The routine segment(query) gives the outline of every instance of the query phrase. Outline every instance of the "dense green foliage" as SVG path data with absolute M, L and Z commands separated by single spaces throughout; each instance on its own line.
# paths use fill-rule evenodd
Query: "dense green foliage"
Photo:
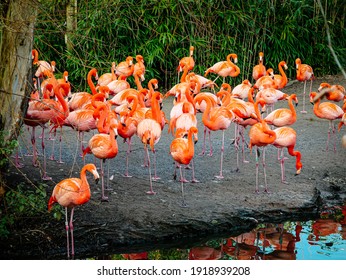
M 40 52 L 42 60 L 56 60 L 58 71 L 68 70 L 70 79 L 76 88 L 81 89 L 86 85 L 85 78 L 89 67 L 96 67 L 100 74 L 110 71 L 112 61 L 119 62 L 124 61 L 127 56 L 143 55 L 147 69 L 146 80 L 155 77 L 160 79 L 160 86 L 166 89 L 176 82 L 176 69 L 179 59 L 188 55 L 189 45 L 195 46 L 194 56 L 196 63 L 194 72 L 201 74 L 216 62 L 224 60 L 229 53 L 236 53 L 239 60 L 238 64 L 241 70 L 237 82 L 251 77 L 252 67 L 257 64 L 259 51 L 265 52 L 265 65 L 272 68 L 277 72 L 279 62 L 284 59 L 290 67 L 287 73 L 290 78 L 295 78 L 295 58 L 300 57 L 303 63 L 311 64 L 317 76 L 328 74 L 337 74 L 339 70 L 328 47 L 325 24 L 317 0 L 255 0 L 245 1 L 205 0 L 201 1 L 189 0 L 136 1 L 132 0 L 123 1 L 119 0 L 111 1 L 97 0 L 78 1 L 78 28 L 72 39 L 74 48 L 71 52 L 67 52 L 64 39 L 66 18 L 65 1 L 53 0 L 42 1 L 35 32 L 35 46 Z M 321 0 L 331 33 L 333 47 L 343 66 L 345 66 L 345 29 L 344 23 L 346 8 L 343 0 Z

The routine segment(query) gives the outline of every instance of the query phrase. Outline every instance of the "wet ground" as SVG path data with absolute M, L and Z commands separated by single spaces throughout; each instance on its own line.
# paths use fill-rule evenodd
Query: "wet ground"
M 245 148 L 245 156 L 249 163 L 243 163 L 240 159 L 238 172 L 236 150 L 231 140 L 234 136 L 234 124 L 226 132 L 224 165 L 223 170 L 224 180 L 213 177 L 219 174 L 220 166 L 221 132 L 212 132 L 213 156 L 208 156 L 209 146 L 205 155 L 199 155 L 203 145 L 203 125 L 199 114 L 199 140 L 195 147 L 195 156 L 194 160 L 196 177 L 200 183 L 184 183 L 187 208 L 180 207 L 182 201 L 180 183 L 172 178 L 175 170 L 169 151 L 169 146 L 173 138 L 165 128 L 156 147 L 157 163 L 157 175 L 162 178 L 153 182 L 153 188 L 157 195 L 146 195 L 149 188 L 149 176 L 148 169 L 141 166 L 144 160 L 143 146 L 136 136 L 133 140 L 133 147 L 129 161 L 129 171 L 131 178 L 124 178 L 126 149 L 127 145 L 118 137 L 119 152 L 116 158 L 109 160 L 111 181 L 110 186 L 111 190 L 106 192 L 109 198 L 109 202 L 101 202 L 100 184 L 96 185 L 88 175 L 92 193 L 91 200 L 86 204 L 75 209 L 74 217 L 76 258 L 81 258 L 133 251 L 140 251 L 154 249 L 158 247 L 186 247 L 215 236 L 226 237 L 250 230 L 259 223 L 310 219 L 316 217 L 325 206 L 343 203 L 346 197 L 345 149 L 341 147 L 341 138 L 346 132 L 344 127 L 337 135 L 335 153 L 332 140 L 329 145 L 330 149 L 326 151 L 328 121 L 316 118 L 308 99 L 306 105 L 308 114 L 301 114 L 302 102 L 303 84 L 295 81 L 289 83 L 284 92 L 298 94 L 299 104 L 297 108 L 298 120 L 292 126 L 297 132 L 296 149 L 302 153 L 303 168 L 300 175 L 295 176 L 295 159 L 291 157 L 285 162 L 287 185 L 281 182 L 280 164 L 277 159 L 277 149 L 272 146 L 266 149 L 266 163 L 269 194 L 264 192 L 263 168 L 260 164 L 260 194 L 255 194 L 255 152 Z M 45 213 L 35 219 L 23 219 L 14 225 L 9 239 L 0 241 L 2 259 L 66 259 L 66 241 L 64 219 L 56 220 L 52 214 Z M 33 188 L 41 183 L 46 184 L 47 202 L 56 183 L 67 177 L 78 177 L 83 162 L 77 149 L 76 132 L 64 127 L 62 160 L 66 163 L 62 164 L 47 160 L 47 174 L 52 177 L 52 181 L 41 181 L 41 168 L 32 167 L 31 157 L 23 156 L 24 166 L 21 170 L 11 166 L 8 174 L 8 182 L 13 189 L 20 181 Z M 320 83 L 325 82 L 346 86 L 346 82 L 341 75 L 315 79 L 312 90 L 317 90 Z M 23 133 L 20 137 L 20 155 L 24 154 L 30 146 L 27 130 L 23 127 Z M 167 119 L 174 99 L 166 98 L 163 106 Z M 47 156 L 50 156 L 53 141 L 46 140 Z M 91 155 L 87 155 L 86 162 L 100 164 Z M 274 108 L 287 107 L 287 101 L 280 101 Z M 55 140 L 55 158 L 58 158 L 59 142 Z M 185 169 L 186 178 L 191 181 L 191 170 Z M 86 141 L 93 135 L 90 131 L 85 137 Z M 38 158 L 43 165 L 42 155 Z M 248 140 L 248 127 L 245 134 Z

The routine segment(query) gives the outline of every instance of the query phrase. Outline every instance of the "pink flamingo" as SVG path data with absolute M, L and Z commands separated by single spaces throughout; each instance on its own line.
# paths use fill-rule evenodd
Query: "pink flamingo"
M 159 103 L 158 101 L 160 97 L 160 92 L 155 92 L 152 96 L 152 111 L 151 118 L 148 117 L 139 122 L 137 128 L 137 135 L 144 145 L 144 150 L 145 150 L 148 162 L 149 179 L 150 183 L 150 190 L 146 193 L 152 195 L 157 193 L 153 191 L 152 182 L 151 169 L 150 162 L 150 158 L 148 149 L 147 145 L 149 144 L 151 149 L 155 157 L 155 150 L 154 146 L 158 143 L 161 137 L 162 130 L 160 125 L 162 116 L 161 115 L 159 107 Z M 155 158 L 155 174 L 156 172 L 156 156 Z
M 295 61 L 296 67 L 296 77 L 298 81 L 303 82 L 304 82 L 303 102 L 303 110 L 300 112 L 306 114 L 305 107 L 306 87 L 306 83 L 309 79 L 311 81 L 310 84 L 310 91 L 309 91 L 311 94 L 312 86 L 312 81 L 315 79 L 312 67 L 310 65 L 304 64 L 301 63 L 301 59 L 299 58 L 298 57 Z
M 240 73 L 240 68 L 234 64 L 235 63 L 237 63 L 237 55 L 233 53 L 227 56 L 226 61 L 221 61 L 216 63 L 211 67 L 207 69 L 204 75 L 205 77 L 210 73 L 214 73 L 218 75 L 216 79 L 212 82 L 215 82 L 220 76 L 223 77 L 223 84 L 225 81 L 225 77 L 232 76 L 230 77 L 235 77 L 239 75 Z M 234 61 L 234 63 L 231 61 L 231 57 Z
M 115 74 L 118 76 L 123 75 L 127 77 L 133 75 L 134 70 L 133 57 L 129 56 L 128 56 L 125 61 L 121 62 L 116 66 L 116 70 Z
M 214 131 L 221 130 L 222 132 L 221 158 L 220 163 L 220 171 L 219 175 L 214 176 L 220 179 L 224 178 L 222 173 L 223 165 L 224 143 L 224 134 L 225 130 L 229 127 L 231 123 L 235 118 L 234 114 L 224 106 L 216 107 L 212 107 L 212 102 L 207 96 L 197 95 L 195 98 L 195 102 L 197 103 L 203 100 L 207 103 L 207 107 L 203 114 L 202 119 L 203 123 L 209 130 Z M 212 155 L 212 148 L 210 151 L 210 155 Z M 210 145 L 211 147 L 211 142 Z
M 187 205 L 185 201 L 184 190 L 184 178 L 182 172 L 181 166 L 182 164 L 187 165 L 190 163 L 194 156 L 194 144 L 192 139 L 193 135 L 194 134 L 198 133 L 198 129 L 195 127 L 191 127 L 188 132 L 188 134 L 187 139 L 182 137 L 176 138 L 171 142 L 170 149 L 170 153 L 174 160 L 179 166 L 181 182 L 182 203 L 182 207 L 187 207 Z
M 325 95 L 328 100 L 338 102 L 345 100 L 346 96 L 346 91 L 344 87 L 340 85 L 331 85 L 328 83 L 325 82 L 321 83 L 318 89 L 318 92 L 321 92 L 322 89 L 327 88 L 328 90 Z
M 343 109 L 334 103 L 329 102 L 325 102 L 321 103 L 321 98 L 319 98 L 315 101 L 313 103 L 314 97 L 318 94 L 315 92 L 311 92 L 310 95 L 310 101 L 314 104 L 313 109 L 314 114 L 319 118 L 326 119 L 329 121 L 328 137 L 327 140 L 326 147 L 326 151 L 328 151 L 328 145 L 330 137 L 331 131 L 334 137 L 334 152 L 336 152 L 336 134 L 335 136 L 336 130 L 333 121 L 337 119 L 341 119 L 344 113 Z
M 265 147 L 270 144 L 271 144 L 276 140 L 276 136 L 275 132 L 271 130 L 264 120 L 261 117 L 260 110 L 259 112 L 258 104 L 261 104 L 261 106 L 264 106 L 265 102 L 262 98 L 255 101 L 255 109 L 257 117 L 259 122 L 255 124 L 249 129 L 249 134 L 250 141 L 249 146 L 251 152 L 253 146 L 256 146 L 256 190 L 255 188 L 256 193 L 259 193 L 258 181 L 259 153 L 259 147 L 263 147 L 262 161 L 264 172 L 265 189 L 264 191 L 268 193 L 269 191 L 267 184 L 266 174 L 265 155 Z
M 300 174 L 303 164 L 302 166 L 301 159 L 301 153 L 298 151 L 294 150 L 296 143 L 296 132 L 293 128 L 289 127 L 280 127 L 273 130 L 274 131 L 276 135 L 276 139 L 275 140 L 272 144 L 273 145 L 279 149 L 279 152 L 281 149 L 280 165 L 281 163 L 281 179 L 282 183 L 287 183 L 285 179 L 285 172 L 284 161 L 288 158 L 284 157 L 284 155 L 283 148 L 287 148 L 289 154 L 296 157 L 296 175 Z
M 59 203 L 61 206 L 65 207 L 65 224 L 67 239 L 67 257 L 70 258 L 69 230 L 71 234 L 71 254 L 73 259 L 75 253 L 74 248 L 74 239 L 73 232 L 74 228 L 73 223 L 74 208 L 79 205 L 85 204 L 89 201 L 91 196 L 89 182 L 88 184 L 86 173 L 87 171 L 91 172 L 94 176 L 96 183 L 97 183 L 99 179 L 99 175 L 96 168 L 95 164 L 86 164 L 82 169 L 80 173 L 80 178 L 68 178 L 61 181 L 54 187 L 53 191 L 48 203 L 48 211 L 50 211 L 52 207 L 55 202 Z M 71 208 L 70 220 L 68 223 L 68 208 Z
M 283 89 L 287 84 L 288 80 L 284 70 L 283 71 L 283 67 L 286 71 L 288 68 L 288 67 L 285 61 L 280 61 L 278 65 L 278 67 L 280 74 L 274 74 L 274 80 L 277 86 L 277 89 Z
M 264 54 L 263 52 L 259 52 L 259 60 L 258 65 L 256 65 L 253 67 L 252 76 L 255 81 L 256 81 L 261 77 L 266 75 L 266 68 L 263 63 L 264 59 Z
M 116 140 L 117 132 L 117 128 L 118 124 L 113 123 L 110 127 L 110 131 L 109 134 L 105 133 L 96 134 L 90 139 L 88 143 L 88 147 L 84 150 L 83 155 L 84 157 L 88 153 L 92 153 L 95 157 L 100 159 L 101 179 L 102 188 L 101 201 L 108 201 L 108 197 L 105 196 L 104 183 L 104 171 L 103 164 L 106 159 L 110 159 L 116 157 L 118 153 L 118 145 Z

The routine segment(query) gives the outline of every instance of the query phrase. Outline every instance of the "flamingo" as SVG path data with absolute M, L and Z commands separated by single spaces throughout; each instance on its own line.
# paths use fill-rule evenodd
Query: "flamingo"
M 274 74 L 274 80 L 277 86 L 277 89 L 283 89 L 287 84 L 288 80 L 284 70 L 283 71 L 283 67 L 286 71 L 288 68 L 288 67 L 285 61 L 280 61 L 278 65 L 278 67 L 280 74 Z
M 289 127 L 280 127 L 273 130 L 276 134 L 276 138 L 272 145 L 278 148 L 281 152 L 280 165 L 281 163 L 281 179 L 282 183 L 287 183 L 285 179 L 285 171 L 284 162 L 286 158 L 284 156 L 283 152 L 283 148 L 287 148 L 289 154 L 296 157 L 296 175 L 300 174 L 301 172 L 302 166 L 303 166 L 301 162 L 301 153 L 298 151 L 294 150 L 296 142 L 296 132 L 293 128 Z
M 195 113 L 191 113 L 189 112 L 190 108 L 189 103 L 185 102 L 182 109 L 183 113 L 178 117 L 177 118 L 175 124 L 176 132 L 177 134 L 179 130 L 188 133 L 189 129 L 192 127 L 197 127 L 197 118 Z M 194 164 L 193 159 L 192 160 L 192 178 L 191 182 L 194 183 L 200 182 L 195 178 Z M 197 143 L 198 140 L 198 135 L 199 134 L 195 133 L 194 138 Z
M 215 177 L 220 179 L 224 178 L 222 172 L 223 165 L 224 143 L 224 134 L 225 130 L 229 127 L 231 123 L 235 118 L 234 114 L 224 106 L 216 107 L 212 107 L 212 103 L 209 97 L 205 96 L 197 95 L 194 100 L 198 103 L 203 100 L 207 103 L 207 107 L 203 114 L 202 119 L 203 123 L 209 130 L 213 131 L 222 130 L 221 158 L 220 163 L 220 174 L 215 176 Z M 210 142 L 210 148 L 211 146 L 210 153 L 210 157 L 212 154 L 212 147 Z
M 256 81 L 261 77 L 266 75 L 266 68 L 263 63 L 264 58 L 264 54 L 263 52 L 259 52 L 259 60 L 258 65 L 256 65 L 253 67 L 252 76 L 255 81 Z
M 33 157 L 32 162 L 33 166 L 37 167 L 37 155 L 36 140 L 35 131 L 37 126 L 41 126 L 42 130 L 42 144 L 41 142 L 43 153 L 44 158 L 44 162 L 43 169 L 44 167 L 43 178 L 45 180 L 52 179 L 46 175 L 46 169 L 45 171 L 46 164 L 45 151 L 44 138 L 44 134 L 45 124 L 49 122 L 51 117 L 51 112 L 57 105 L 55 100 L 50 100 L 48 92 L 53 91 L 53 85 L 51 84 L 46 85 L 44 95 L 42 100 L 36 99 L 37 95 L 31 97 L 35 98 L 31 100 L 30 99 L 28 108 L 24 118 L 24 123 L 28 126 L 32 127 L 31 139 L 31 143 L 33 147 Z
M 96 183 L 97 183 L 99 179 L 99 175 L 96 168 L 95 164 L 87 164 L 80 170 L 80 178 L 68 178 L 63 180 L 56 184 L 54 188 L 51 196 L 48 203 L 48 211 L 50 211 L 54 203 L 58 203 L 65 208 L 65 224 L 67 239 L 67 254 L 68 260 L 70 257 L 69 230 L 71 234 L 71 254 L 73 259 L 75 253 L 74 248 L 74 241 L 73 232 L 74 228 L 73 223 L 74 208 L 79 205 L 85 204 L 89 201 L 91 196 L 89 182 L 88 184 L 86 173 L 87 171 L 91 172 L 94 176 Z M 70 220 L 68 223 L 68 208 L 72 209 L 71 210 L 70 216 Z
M 298 81 L 303 82 L 304 82 L 303 102 L 303 110 L 300 112 L 304 114 L 308 112 L 305 111 L 305 107 L 306 87 L 306 83 L 309 79 L 311 81 L 310 84 L 310 91 L 309 91 L 311 94 L 312 86 L 312 82 L 315 77 L 314 76 L 313 70 L 311 66 L 307 64 L 303 64 L 302 65 L 300 57 L 295 60 L 296 68 L 296 77 Z
M 83 155 L 84 157 L 88 153 L 92 153 L 95 157 L 100 159 L 101 168 L 101 180 L 102 188 L 101 201 L 108 201 L 108 197 L 105 196 L 104 187 L 104 171 L 103 164 L 106 159 L 110 159 L 116 157 L 118 153 L 118 145 L 116 139 L 117 133 L 117 129 L 118 123 L 114 123 L 110 125 L 110 130 L 109 134 L 103 133 L 96 134 L 90 139 L 88 143 L 88 147 L 84 150 Z
M 344 113 L 343 109 L 334 103 L 329 102 L 325 102 L 321 103 L 321 98 L 319 98 L 315 101 L 313 101 L 315 97 L 318 94 L 315 92 L 311 92 L 310 95 L 310 101 L 314 104 L 313 109 L 314 114 L 319 118 L 325 119 L 329 120 L 329 124 L 328 135 L 326 146 L 326 151 L 328 151 L 328 145 L 330 137 L 331 131 L 334 137 L 334 152 L 336 152 L 336 136 L 335 134 L 336 130 L 333 123 L 334 120 L 342 118 Z
M 267 88 L 277 88 L 277 86 L 274 80 L 274 73 L 272 68 L 269 68 L 267 71 L 267 75 L 260 77 L 255 83 L 253 87 L 257 90 L 261 90 Z
M 241 99 L 245 100 L 244 99 L 248 98 L 248 93 L 252 86 L 248 79 L 246 79 L 242 81 L 242 83 L 236 86 L 232 89 L 232 97 Z
M 265 162 L 265 147 L 270 144 L 271 144 L 276 140 L 276 136 L 275 132 L 271 130 L 264 120 L 262 118 L 258 107 L 258 103 L 259 104 L 264 107 L 265 101 L 261 98 L 255 101 L 255 109 L 257 117 L 259 122 L 255 124 L 250 128 L 249 133 L 250 142 L 249 147 L 251 152 L 253 146 L 257 147 L 256 148 L 256 187 L 255 192 L 259 194 L 258 181 L 258 170 L 259 164 L 258 160 L 259 156 L 259 147 L 263 147 L 263 152 L 262 161 L 264 172 L 265 192 L 269 193 L 269 190 L 267 184 Z
M 126 153 L 126 170 L 124 176 L 130 178 L 128 177 L 133 177 L 128 174 L 129 159 L 129 155 L 131 151 L 131 140 L 133 136 L 134 135 L 135 135 L 137 131 L 138 121 L 133 115 L 137 107 L 137 105 L 132 106 L 132 107 L 131 111 L 121 111 L 120 114 L 120 120 L 118 128 L 118 133 L 124 140 L 124 142 L 127 141 L 128 147 Z M 132 101 L 137 102 L 138 102 L 137 96 L 135 95 L 128 95 L 127 100 L 130 104 Z
M 328 83 L 324 82 L 322 83 L 321 83 L 318 89 L 318 92 L 321 92 L 322 89 L 327 88 L 328 90 L 326 94 L 325 95 L 328 100 L 338 102 L 345 100 L 346 96 L 346 91 L 344 87 L 340 85 L 331 85 Z
M 117 76 L 124 75 L 127 77 L 133 75 L 134 70 L 133 57 L 129 56 L 128 56 L 125 61 L 121 62 L 117 65 L 115 69 L 116 71 L 115 73 Z
M 115 95 L 124 90 L 130 88 L 130 85 L 126 80 L 127 77 L 124 75 L 120 75 L 118 78 L 110 82 L 107 86 L 109 89 L 109 94 L 114 96 Z
M 215 82 L 220 76 L 223 77 L 223 84 L 225 81 L 225 77 L 229 76 L 234 77 L 238 76 L 240 72 L 240 68 L 234 64 L 235 63 L 237 63 L 237 55 L 233 53 L 227 56 L 226 61 L 221 61 L 214 64 L 214 65 L 207 69 L 204 75 L 205 77 L 210 73 L 214 73 L 218 75 L 216 79 L 212 82 Z M 234 63 L 231 61 L 231 57 L 234 61 Z
M 187 140 L 186 138 L 184 138 L 180 137 L 176 138 L 171 142 L 170 149 L 170 153 L 175 162 L 178 164 L 180 172 L 181 183 L 182 203 L 182 207 L 187 207 L 187 205 L 185 201 L 184 190 L 184 177 L 183 177 L 181 165 L 187 165 L 190 163 L 194 156 L 194 144 L 192 139 L 193 135 L 194 134 L 198 133 L 198 129 L 195 127 L 191 127 L 188 132 Z
M 192 71 L 195 65 L 195 62 L 193 56 L 194 50 L 194 46 L 190 46 L 189 51 L 189 56 L 187 57 L 182 57 L 184 58 L 180 59 L 179 64 L 177 68 L 178 74 L 178 81 L 179 79 L 179 73 L 182 72 L 183 72 L 184 68 L 187 67 L 187 71 Z M 182 79 L 181 81 L 183 81 Z
M 145 67 L 144 60 L 143 56 L 141 55 L 136 55 L 136 62 L 134 66 L 134 69 L 133 74 L 135 74 L 135 73 L 140 77 L 143 82 L 145 78 L 146 77 L 144 77 L 146 69 Z M 138 88 L 139 91 L 142 88 Z
M 256 100 L 260 98 L 264 99 L 264 100 L 269 107 L 270 107 L 272 111 L 274 108 L 275 103 L 281 100 L 288 98 L 288 94 L 274 88 L 265 88 L 257 92 L 256 96 Z
M 87 77 L 87 82 L 91 90 L 92 94 L 91 94 L 87 92 L 81 92 L 73 93 L 71 98 L 68 103 L 69 109 L 71 111 L 83 108 L 84 107 L 91 102 L 92 98 L 93 95 L 97 94 L 96 88 L 94 84 L 93 85 L 92 77 L 94 77 L 96 81 L 97 79 L 98 81 L 98 74 L 96 68 L 93 68 L 88 72 Z
M 109 73 L 105 73 L 101 75 L 98 79 L 96 87 L 97 88 L 101 86 L 105 86 L 107 85 L 114 80 L 118 79 L 115 73 L 115 69 L 116 65 L 115 62 L 112 62 L 111 67 L 111 72 Z
M 148 161 L 149 180 L 150 184 L 150 190 L 146 193 L 152 195 L 157 193 L 153 191 L 152 182 L 151 170 L 149 153 L 147 145 L 149 144 L 152 151 L 155 156 L 155 150 L 154 146 L 158 143 L 161 137 L 162 130 L 160 125 L 162 116 L 160 112 L 158 99 L 160 98 L 160 92 L 155 92 L 152 96 L 152 111 L 151 118 L 146 118 L 139 122 L 137 128 L 137 135 L 144 145 L 144 150 L 145 150 Z M 156 172 L 156 156 L 155 158 L 155 174 Z
M 55 70 L 56 63 L 54 62 L 56 61 L 51 61 L 51 63 L 48 62 L 43 60 L 39 60 L 38 57 L 38 51 L 35 49 L 33 49 L 32 52 L 33 65 L 37 66 L 37 69 L 34 76 L 38 78 L 38 85 L 39 89 L 41 88 L 40 81 L 44 76 L 44 72 L 47 71 L 51 72 L 52 74 Z
M 273 125 L 277 127 L 280 127 L 294 124 L 295 123 L 297 118 L 296 116 L 296 112 L 293 103 L 293 99 L 295 102 L 295 106 L 299 105 L 298 104 L 298 100 L 296 94 L 291 94 L 288 98 L 289 109 L 285 108 L 276 109 L 266 116 L 264 119 L 269 125 Z
M 54 87 L 54 93 L 58 100 L 57 107 L 54 108 L 54 111 L 50 121 L 52 124 L 50 132 L 54 131 L 54 136 L 56 133 L 56 129 L 60 127 L 59 148 L 59 159 L 58 163 L 63 163 L 62 160 L 62 127 L 65 121 L 69 114 L 69 110 L 68 103 L 64 98 L 63 96 L 70 92 L 70 84 L 65 83 L 67 84 L 56 84 Z
M 214 91 L 214 88 L 215 86 L 218 87 L 216 83 L 209 79 L 208 79 L 201 75 L 191 72 L 190 73 L 186 75 L 186 82 L 195 81 L 200 85 L 200 89 L 206 88 L 209 87 Z

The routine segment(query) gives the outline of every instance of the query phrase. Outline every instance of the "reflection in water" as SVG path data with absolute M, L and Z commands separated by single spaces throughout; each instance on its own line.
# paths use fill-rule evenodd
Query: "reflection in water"
M 238 260 L 291 260 L 308 259 L 313 260 L 315 259 L 328 260 L 346 259 L 346 205 L 341 207 L 334 207 L 322 213 L 321 218 L 314 221 L 302 222 L 287 222 L 283 224 L 262 224 L 252 231 L 224 239 L 214 240 L 191 248 L 187 250 L 182 249 L 160 250 L 150 252 L 127 254 L 122 254 L 120 259 L 178 259 L 201 260 L 233 259 Z

